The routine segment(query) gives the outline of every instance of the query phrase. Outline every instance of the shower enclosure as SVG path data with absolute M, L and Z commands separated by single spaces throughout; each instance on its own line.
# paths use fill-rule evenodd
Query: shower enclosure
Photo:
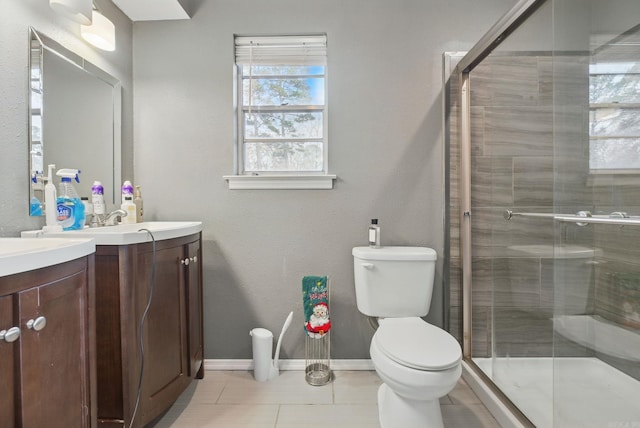
M 468 53 L 445 55 L 449 247 L 450 331 L 463 342 L 466 378 L 480 385 L 484 396 L 497 400 L 488 408 L 506 408 L 513 416 L 498 418 L 505 424 L 565 428 L 640 428 L 640 5 L 637 0 L 520 0 Z

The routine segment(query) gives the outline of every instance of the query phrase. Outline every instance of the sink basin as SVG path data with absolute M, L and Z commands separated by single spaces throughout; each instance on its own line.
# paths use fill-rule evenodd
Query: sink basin
M 22 232 L 21 236 L 24 238 L 33 237 L 56 237 L 79 238 L 93 238 L 96 245 L 124 245 L 148 242 L 152 242 L 151 233 L 156 241 L 170 239 L 189 235 L 202 231 L 202 222 L 176 221 L 153 221 L 133 224 L 122 224 L 115 226 L 107 226 L 95 228 L 85 228 L 81 230 L 66 231 L 50 233 L 45 233 L 40 230 Z
M 92 239 L 78 239 L 46 238 L 34 240 L 15 238 L 0 238 L 0 276 L 5 276 L 42 268 L 69 261 L 95 252 L 95 241 Z

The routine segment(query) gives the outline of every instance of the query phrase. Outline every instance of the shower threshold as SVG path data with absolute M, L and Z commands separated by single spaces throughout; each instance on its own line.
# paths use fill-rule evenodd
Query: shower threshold
M 474 362 L 519 409 L 539 428 L 591 428 L 640 427 L 640 409 L 637 404 L 640 393 L 640 382 L 597 358 L 584 357 L 580 358 L 570 357 L 553 358 L 549 357 L 532 358 L 528 357 L 502 357 L 500 358 L 473 358 Z

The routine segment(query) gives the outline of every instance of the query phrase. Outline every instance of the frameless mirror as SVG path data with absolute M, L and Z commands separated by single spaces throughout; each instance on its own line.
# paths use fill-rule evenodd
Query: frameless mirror
M 80 183 L 74 183 L 79 195 L 90 197 L 93 180 L 101 181 L 105 189 L 105 202 L 115 205 L 121 179 L 121 84 L 117 79 L 46 36 L 30 27 L 29 82 L 29 143 L 30 215 L 44 215 L 44 184 L 42 178 L 48 174 L 47 165 L 55 164 L 57 169 L 70 168 L 81 170 Z M 57 185 L 60 181 L 57 176 L 53 182 Z

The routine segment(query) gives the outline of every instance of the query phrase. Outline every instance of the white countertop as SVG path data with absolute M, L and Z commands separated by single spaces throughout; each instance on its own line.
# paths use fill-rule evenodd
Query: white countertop
M 0 238 L 0 276 L 6 276 L 50 266 L 62 263 L 88 255 L 95 252 L 95 241 L 89 238 L 79 239 L 46 238 L 40 239 Z
M 122 224 L 114 226 L 108 226 L 93 228 L 86 228 L 79 230 L 45 233 L 41 230 L 28 231 L 22 232 L 22 238 L 29 238 L 54 237 L 59 238 L 90 238 L 94 239 L 96 245 L 124 245 L 150 242 L 154 239 L 157 241 L 187 236 L 202 231 L 202 222 L 188 221 L 153 221 L 148 222 L 129 224 Z

